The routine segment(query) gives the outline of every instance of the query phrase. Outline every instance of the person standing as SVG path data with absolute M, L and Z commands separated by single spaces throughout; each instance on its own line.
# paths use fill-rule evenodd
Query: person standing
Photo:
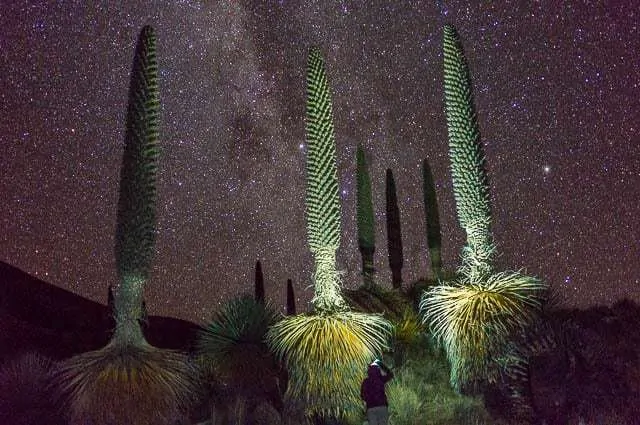
M 377 359 L 368 366 L 367 376 L 362 383 L 361 388 L 361 398 L 365 401 L 367 419 L 369 425 L 387 425 L 389 417 L 388 407 L 388 403 L 385 390 L 385 384 L 394 377 L 393 372 L 381 361 Z

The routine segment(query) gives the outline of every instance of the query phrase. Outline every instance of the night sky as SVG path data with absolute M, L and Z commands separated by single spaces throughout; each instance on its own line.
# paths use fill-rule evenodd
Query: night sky
M 268 297 L 283 310 L 287 277 L 294 281 L 301 310 L 311 297 L 311 255 L 307 246 L 304 216 L 304 82 L 307 51 L 313 44 L 323 48 L 332 92 L 342 201 L 342 238 L 338 261 L 346 287 L 357 287 L 361 278 L 355 219 L 355 153 L 358 142 L 367 150 L 377 219 L 376 262 L 379 283 L 390 286 L 385 227 L 384 172 L 393 169 L 399 198 L 404 246 L 404 282 L 430 275 L 422 198 L 421 159 L 428 159 L 436 181 L 446 269 L 456 268 L 465 237 L 456 220 L 449 168 L 442 82 L 442 27 L 449 22 L 458 28 L 471 70 L 493 204 L 493 231 L 500 255 L 498 269 L 522 269 L 549 282 L 565 306 L 608 305 L 625 296 L 640 302 L 640 217 L 640 35 L 637 2 L 608 2 L 450 1 L 156 1 L 96 2 L 103 6 L 89 7 L 85 1 L 17 1 L 4 2 L 0 10 L 0 259 L 56 285 L 105 304 L 108 285 L 115 282 L 114 233 L 129 76 L 137 34 L 143 25 L 152 24 L 157 31 L 162 111 L 157 253 L 146 295 L 150 313 L 203 321 L 224 301 L 243 292 L 252 292 L 255 261 L 261 259 Z

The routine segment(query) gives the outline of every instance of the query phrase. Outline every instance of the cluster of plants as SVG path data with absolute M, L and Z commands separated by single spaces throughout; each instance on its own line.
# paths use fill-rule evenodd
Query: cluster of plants
M 317 47 L 310 50 L 307 66 L 306 131 L 307 148 L 305 213 L 309 246 L 314 259 L 313 296 L 309 312 L 296 313 L 291 280 L 287 286 L 287 315 L 282 316 L 266 301 L 261 263 L 256 264 L 255 294 L 240 296 L 228 302 L 202 329 L 193 353 L 159 349 L 146 341 L 141 324 L 145 319 L 143 296 L 153 258 L 155 238 L 159 111 L 155 33 L 148 25 L 140 32 L 132 69 L 118 207 L 115 251 L 119 277 L 111 296 L 115 325 L 111 341 L 100 350 L 84 353 L 56 364 L 33 355 L 5 367 L 0 375 L 0 388 L 5 395 L 14 387 L 16 398 L 0 401 L 0 413 L 11 411 L 25 423 L 35 423 L 37 416 L 28 416 L 29 407 L 52 423 L 123 425 L 189 424 L 198 419 L 214 424 L 275 423 L 362 423 L 364 412 L 358 389 L 369 361 L 382 356 L 395 368 L 395 379 L 388 384 L 392 424 L 498 424 L 501 417 L 527 424 L 536 420 L 535 392 L 530 384 L 533 361 L 547 352 L 569 353 L 572 342 L 588 340 L 584 335 L 573 339 L 551 327 L 541 314 L 547 298 L 547 285 L 520 272 L 495 269 L 497 250 L 492 238 L 490 198 L 468 67 L 456 30 L 448 25 L 444 31 L 444 71 L 446 112 L 454 193 L 458 220 L 467 235 L 460 266 L 454 273 L 441 270 L 441 241 L 437 202 L 429 163 L 423 162 L 425 216 L 433 279 L 402 288 L 402 245 L 395 183 L 390 169 L 386 175 L 387 228 L 391 289 L 376 283 L 373 258 L 375 239 L 371 184 L 363 148 L 359 145 L 356 158 L 358 243 L 362 258 L 363 285 L 356 290 L 344 290 L 335 257 L 340 244 L 341 213 L 331 97 L 322 55 Z M 20 411 L 21 399 L 31 401 Z M 508 405 L 509 415 L 499 409 Z

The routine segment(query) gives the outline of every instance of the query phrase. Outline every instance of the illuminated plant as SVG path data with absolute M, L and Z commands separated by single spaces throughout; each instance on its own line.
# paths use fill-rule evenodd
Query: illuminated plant
M 467 241 L 462 253 L 462 264 L 458 271 L 458 279 L 454 282 L 434 287 L 423 295 L 420 307 L 434 334 L 443 344 L 451 364 L 451 384 L 459 390 L 493 378 L 487 375 L 490 363 L 494 360 L 512 332 L 530 322 L 541 306 L 546 286 L 536 278 L 525 276 L 517 272 L 495 272 L 493 265 L 495 249 L 490 228 L 491 217 L 488 182 L 484 168 L 484 155 L 482 151 L 471 86 L 470 74 L 457 33 L 453 27 L 446 26 L 444 32 L 444 72 L 445 102 L 454 193 L 459 223 L 466 233 Z
M 307 416 L 342 416 L 361 409 L 359 386 L 367 363 L 385 348 L 391 325 L 381 316 L 350 312 L 341 293 L 339 274 L 336 268 L 336 252 L 339 246 L 340 226 L 340 209 L 331 100 L 322 56 L 319 49 L 313 48 L 309 54 L 307 68 L 307 105 L 306 109 L 307 165 L 306 215 L 309 245 L 315 261 L 315 270 L 313 276 L 315 295 L 312 301 L 313 313 L 289 316 L 272 326 L 268 333 L 267 341 L 271 349 L 285 362 L 289 375 L 289 384 L 285 396 L 289 401 L 303 402 Z
M 160 107 L 157 80 L 158 67 L 156 60 L 155 34 L 151 26 L 145 26 L 139 35 L 133 63 L 126 121 L 125 144 L 120 179 L 120 188 L 117 215 L 115 254 L 119 280 L 113 288 L 114 315 L 116 324 L 113 336 L 107 346 L 100 350 L 82 354 L 64 362 L 58 373 L 61 388 L 69 398 L 70 423 L 131 424 L 162 424 L 172 420 L 185 411 L 198 387 L 192 375 L 193 369 L 184 354 L 174 351 L 158 349 L 147 343 L 141 328 L 143 317 L 143 290 L 149 275 L 154 249 L 156 226 L 156 182 L 159 134 L 158 129 Z
M 356 156 L 357 199 L 357 217 L 358 243 L 362 258 L 362 266 L 363 282 L 365 287 L 371 287 L 374 283 L 374 279 L 375 225 L 372 198 L 371 185 L 371 181 L 366 161 L 364 150 L 361 145 L 358 145 Z

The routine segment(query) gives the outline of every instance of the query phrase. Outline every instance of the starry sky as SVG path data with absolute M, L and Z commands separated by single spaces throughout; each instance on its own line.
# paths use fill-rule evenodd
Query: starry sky
M 272 1 L 198 0 L 104 2 L 17 0 L 3 4 L 0 16 L 0 229 L 0 259 L 56 285 L 105 304 L 108 285 L 115 282 L 114 233 L 129 76 L 137 34 L 148 23 L 157 30 L 162 111 L 160 172 L 158 182 L 158 234 L 153 271 L 146 293 L 149 312 L 203 322 L 230 297 L 253 290 L 254 262 L 261 259 L 268 298 L 283 310 L 287 278 L 293 279 L 300 309 L 304 309 L 313 292 L 311 285 L 312 258 L 307 245 L 304 215 L 304 79 L 307 51 L 315 44 L 323 49 L 332 90 L 342 204 L 342 239 L 337 262 L 347 287 L 357 287 L 361 278 L 355 219 L 355 153 L 358 142 L 364 144 L 371 173 L 377 231 L 375 260 L 380 284 L 390 285 L 385 231 L 384 170 L 394 170 L 403 230 L 405 283 L 430 274 L 422 197 L 421 160 L 426 158 L 432 167 L 438 196 L 445 268 L 455 269 L 465 237 L 456 220 L 448 158 L 442 82 L 442 25 L 457 26 L 471 70 L 492 198 L 494 235 L 500 255 L 496 263 L 499 269 L 521 269 L 550 283 L 564 306 L 608 305 L 625 296 L 640 302 L 640 221 L 637 208 L 640 203 L 640 17 L 635 2 L 549 1 Z

